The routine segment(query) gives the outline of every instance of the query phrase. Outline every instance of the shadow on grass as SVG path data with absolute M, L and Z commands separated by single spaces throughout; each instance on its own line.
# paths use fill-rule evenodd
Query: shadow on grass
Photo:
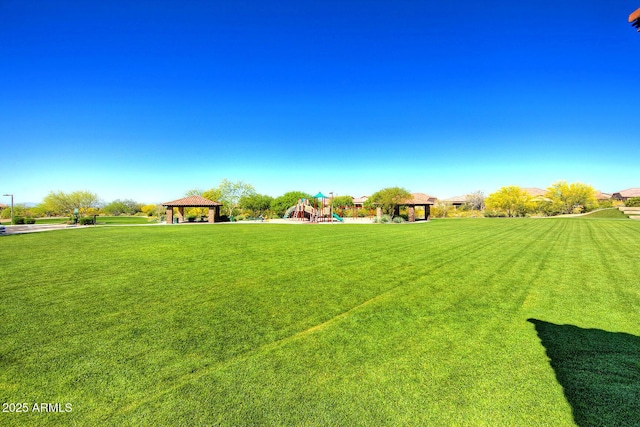
M 565 395 L 573 410 L 574 421 L 580 426 L 640 426 L 640 337 L 624 333 L 616 333 L 595 329 L 585 329 L 570 325 L 559 325 L 535 319 L 528 319 L 534 325 L 542 344 L 545 348 L 558 381 L 564 389 Z

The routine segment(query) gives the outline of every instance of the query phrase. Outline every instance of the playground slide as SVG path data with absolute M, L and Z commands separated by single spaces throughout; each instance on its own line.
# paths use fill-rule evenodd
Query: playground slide
M 333 217 L 334 218 L 340 222 L 343 222 L 344 220 L 344 219 L 340 217 L 336 214 L 334 212 Z
M 285 212 L 285 213 L 283 217 L 285 218 L 289 218 L 294 210 L 295 210 L 296 206 L 295 205 L 291 207 Z

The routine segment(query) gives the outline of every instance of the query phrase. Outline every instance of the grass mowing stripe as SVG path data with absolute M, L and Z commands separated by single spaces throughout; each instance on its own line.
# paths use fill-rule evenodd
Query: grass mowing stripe
M 79 409 L 64 420 L 85 424 L 353 424 L 376 424 L 571 425 L 571 410 L 563 399 L 528 317 L 586 325 L 596 317 L 636 334 L 638 328 L 608 313 L 618 302 L 590 301 L 585 290 L 599 285 L 598 296 L 614 286 L 603 266 L 608 261 L 616 271 L 630 256 L 596 259 L 598 248 L 613 248 L 612 235 L 636 226 L 625 221 L 597 220 L 598 227 L 615 231 L 610 235 L 583 220 L 495 220 L 443 221 L 408 226 L 264 227 L 260 225 L 131 228 L 82 230 L 82 234 L 1 241 L 0 254 L 18 279 L 0 288 L 4 298 L 6 290 L 18 304 L 0 304 L 0 314 L 10 320 L 0 332 L 0 395 L 32 397 L 41 385 L 61 399 L 74 399 Z M 576 287 L 578 272 L 591 264 L 590 275 L 603 275 Z M 20 424 L 48 425 L 56 419 L 25 417 Z M 598 312 L 588 313 L 573 310 L 576 289 L 579 302 Z M 628 290 L 630 268 L 624 267 L 620 292 Z M 74 252 L 74 259 L 55 258 L 58 250 Z M 49 374 L 25 367 L 36 365 L 53 367 Z M 52 291 L 66 291 L 61 302 Z M 595 235 L 584 238 L 574 236 L 588 231 Z M 623 245 L 634 247 L 633 241 L 625 237 Z M 56 327 L 39 324 L 48 318 Z M 19 340 L 28 330 L 37 334 Z M 50 334 L 58 339 L 42 341 Z
M 260 349 L 262 353 L 262 351 L 273 351 L 275 347 L 270 345 L 270 346 Z M 281 344 L 285 344 L 287 342 L 285 341 L 282 342 L 277 344 L 278 348 Z M 340 319 L 341 320 L 347 316 L 341 316 Z M 242 363 L 246 362 L 246 359 L 243 358 Z M 296 338 L 300 338 L 301 333 L 299 336 L 293 337 Z M 348 313 L 353 314 L 353 310 Z M 378 300 L 379 300 L 379 298 L 375 298 Z M 232 363 L 235 364 L 235 362 Z
M 308 334 L 320 331 L 329 325 L 334 323 L 346 317 L 356 311 L 370 305 L 383 298 L 387 298 L 399 288 L 407 285 L 403 282 L 399 284 L 343 312 L 321 323 L 312 326 L 305 330 L 297 332 L 292 335 L 266 344 L 242 354 L 237 355 L 234 359 L 225 361 L 222 365 L 218 364 L 211 366 L 204 366 L 197 368 L 197 374 L 194 372 L 188 373 L 182 381 L 176 382 L 175 388 L 182 387 L 186 382 L 195 381 L 205 375 L 211 370 L 221 369 L 230 363 L 238 363 L 238 361 L 245 361 L 254 354 L 263 351 L 267 352 L 273 350 L 274 348 L 302 338 Z M 442 261 L 437 265 L 431 267 L 431 271 L 440 268 L 445 264 L 451 261 L 451 257 Z M 483 242 L 479 239 L 475 244 L 481 249 L 490 245 L 492 243 Z M 138 406 L 143 406 L 149 404 L 149 402 L 160 396 L 150 396 L 145 402 L 140 402 Z M 127 406 L 126 412 L 136 408 L 132 406 Z M 162 390 L 162 395 L 171 390 Z M 406 246 L 406 243 L 402 242 L 401 246 Z

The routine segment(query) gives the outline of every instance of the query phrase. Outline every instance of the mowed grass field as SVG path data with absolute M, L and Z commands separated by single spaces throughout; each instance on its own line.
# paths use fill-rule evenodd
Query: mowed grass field
M 634 425 L 640 424 L 640 221 L 572 218 L 568 219 L 494 219 L 442 220 L 410 225 L 308 225 L 234 224 L 139 227 L 101 227 L 1 237 L 0 326 L 0 403 L 27 403 L 28 413 L 0 412 L 0 425 L 435 425 L 511 426 Z M 71 404 L 72 412 L 54 413 L 33 412 L 33 403 Z

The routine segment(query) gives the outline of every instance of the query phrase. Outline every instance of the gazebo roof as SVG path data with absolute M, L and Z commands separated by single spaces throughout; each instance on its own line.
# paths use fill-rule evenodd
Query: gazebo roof
M 163 206 L 168 207 L 209 207 L 222 206 L 222 204 L 218 202 L 207 199 L 201 196 L 196 195 L 192 195 L 187 197 L 168 202 L 162 203 Z
M 401 204 L 410 206 L 413 205 L 434 205 L 436 198 L 428 195 L 424 193 L 411 193 L 411 199 L 406 200 Z

